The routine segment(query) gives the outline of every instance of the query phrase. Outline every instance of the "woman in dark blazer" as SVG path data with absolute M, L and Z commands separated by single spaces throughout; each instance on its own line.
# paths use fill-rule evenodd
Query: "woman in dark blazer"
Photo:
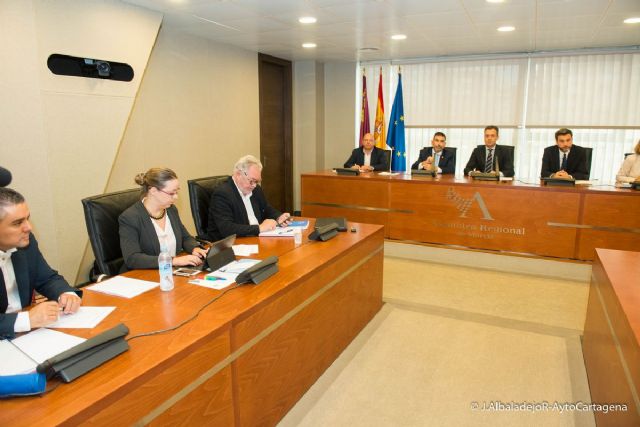
M 119 226 L 120 244 L 124 260 L 123 270 L 157 268 L 162 243 L 167 246 L 167 250 L 173 258 L 173 266 L 194 266 L 202 264 L 207 251 L 201 248 L 198 243 L 189 233 L 181 222 L 177 209 L 173 204 L 177 198 L 180 187 L 176 174 L 172 170 L 164 168 L 153 168 L 145 173 L 138 174 L 135 178 L 135 182 L 141 186 L 141 199 L 122 213 L 119 218 Z

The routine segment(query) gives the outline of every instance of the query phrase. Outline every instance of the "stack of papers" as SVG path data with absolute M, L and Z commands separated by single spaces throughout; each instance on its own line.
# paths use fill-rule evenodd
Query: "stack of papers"
M 270 231 L 267 231 L 259 233 L 259 237 L 294 237 L 294 232 L 295 228 L 293 227 L 279 227 L 274 230 Z
M 24 335 L 11 341 L 0 341 L 0 353 L 2 356 L 2 362 L 0 365 L 0 375 L 15 375 L 29 373 L 35 371 L 37 365 L 85 341 L 85 339 L 60 332 L 51 330 L 45 328 L 41 328 Z
M 116 276 L 114 277 L 87 287 L 86 289 L 111 295 L 119 296 L 127 298 L 132 298 L 141 294 L 149 290 L 159 286 L 159 283 L 146 281 L 120 276 Z

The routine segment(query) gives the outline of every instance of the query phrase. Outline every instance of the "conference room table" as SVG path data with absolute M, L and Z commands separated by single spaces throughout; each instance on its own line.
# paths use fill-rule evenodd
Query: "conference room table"
M 271 255 L 279 256 L 279 272 L 257 285 L 243 285 L 224 292 L 189 283 L 187 278 L 175 276 L 175 288 L 167 293 L 156 288 L 130 299 L 84 290 L 84 306 L 116 306 L 115 310 L 94 329 L 68 329 L 60 331 L 87 338 L 94 336 L 122 322 L 130 329 L 128 337 L 185 324 L 172 331 L 130 339 L 130 349 L 70 383 L 61 383 L 56 378 L 49 381 L 48 392 L 41 397 L 14 398 L 0 402 L 0 426 L 97 425 L 170 425 L 271 426 L 280 420 L 382 307 L 383 230 L 380 225 L 352 224 L 356 232 L 340 233 L 328 242 L 310 241 L 308 236 L 313 224 L 312 219 L 309 229 L 304 232 L 302 244 L 296 246 L 292 237 L 240 238 L 235 244 L 259 244 L 259 253 L 249 258 L 263 259 Z M 129 271 L 124 276 L 158 282 L 158 270 Z
M 301 206 L 303 215 L 315 217 L 344 217 L 352 221 L 384 225 L 386 239 L 548 257 L 592 261 L 595 257 L 595 247 L 623 250 L 638 250 L 640 246 L 640 191 L 601 185 L 545 186 L 540 182 L 527 183 L 519 180 L 481 181 L 466 177 L 456 177 L 449 175 L 435 177 L 406 174 L 387 175 L 379 173 L 363 173 L 358 176 L 337 175 L 333 170 L 301 174 Z

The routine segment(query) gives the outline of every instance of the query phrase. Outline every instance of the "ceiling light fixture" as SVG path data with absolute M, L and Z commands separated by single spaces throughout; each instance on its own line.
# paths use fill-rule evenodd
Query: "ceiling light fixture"
M 510 32 L 515 30 L 515 27 L 511 26 L 502 26 L 498 28 L 497 27 L 497 31 L 502 32 Z
M 635 24 L 640 23 L 640 17 L 631 17 L 633 18 L 628 18 L 623 21 L 624 23 L 629 24 Z
M 404 40 L 408 37 L 404 34 L 396 34 L 391 36 L 391 39 L 396 40 Z
M 318 46 L 314 43 L 303 43 L 302 46 L 303 48 L 307 48 L 308 49 L 317 47 Z
M 502 3 L 505 1 L 503 0 L 486 0 L 486 2 L 491 3 Z
M 309 16 L 299 17 L 298 21 L 303 24 L 312 24 L 317 22 L 317 20 L 315 17 Z

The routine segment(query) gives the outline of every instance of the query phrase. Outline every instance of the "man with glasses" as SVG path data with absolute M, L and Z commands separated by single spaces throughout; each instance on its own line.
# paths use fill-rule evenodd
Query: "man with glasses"
M 261 172 L 263 167 L 259 160 L 253 156 L 247 155 L 237 160 L 231 177 L 215 188 L 210 200 L 207 232 L 209 239 L 215 241 L 233 234 L 240 236 L 257 236 L 260 232 L 273 230 L 278 226 L 285 226 L 290 223 L 290 213 L 281 213 L 270 205 L 267 201 L 261 187 Z

